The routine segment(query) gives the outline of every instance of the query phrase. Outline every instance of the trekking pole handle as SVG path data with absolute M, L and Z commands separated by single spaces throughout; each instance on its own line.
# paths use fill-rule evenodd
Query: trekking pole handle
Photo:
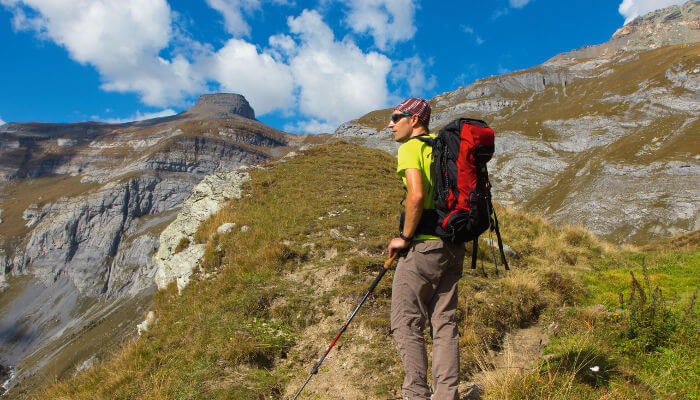
M 389 269 L 394 261 L 398 256 L 398 253 L 396 253 L 388 259 L 385 263 L 384 265 L 384 269 Z

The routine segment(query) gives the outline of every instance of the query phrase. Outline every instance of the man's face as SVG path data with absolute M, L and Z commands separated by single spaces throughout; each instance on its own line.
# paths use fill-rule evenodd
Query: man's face
M 390 120 L 388 126 L 392 131 L 394 138 L 395 142 L 403 142 L 409 139 L 412 133 L 412 129 L 411 118 L 408 114 L 403 113 L 395 109 Z

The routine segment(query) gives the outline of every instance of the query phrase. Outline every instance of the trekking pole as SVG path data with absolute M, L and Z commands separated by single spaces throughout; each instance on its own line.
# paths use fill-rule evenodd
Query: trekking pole
M 313 375 L 318 373 L 318 370 L 324 360 L 336 343 L 339 338 L 346 329 L 364 302 L 374 290 L 384 275 L 388 270 L 398 255 L 398 252 L 385 262 L 385 263 L 383 268 L 375 279 L 366 293 L 347 321 L 341 328 L 339 332 L 323 355 L 313 368 L 311 372 L 302 386 L 292 400 L 296 400 Z

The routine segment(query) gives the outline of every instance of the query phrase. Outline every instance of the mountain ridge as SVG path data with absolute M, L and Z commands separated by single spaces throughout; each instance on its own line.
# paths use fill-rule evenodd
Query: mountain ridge
M 608 42 L 599 45 L 587 46 L 557 55 L 547 62 L 562 59 L 576 59 L 595 58 L 603 56 L 611 56 L 616 53 L 623 52 L 649 50 L 661 47 L 700 41 L 700 2 L 693 0 L 689 0 L 685 4 L 672 6 L 654 11 L 636 18 L 617 30 Z
M 560 224 L 579 223 L 601 236 L 614 241 L 642 243 L 662 237 L 668 237 L 699 228 L 700 188 L 697 183 L 700 167 L 697 156 L 700 152 L 692 133 L 699 131 L 700 91 L 700 47 L 697 42 L 685 43 L 698 37 L 700 26 L 695 27 L 700 11 L 700 2 L 692 1 L 681 6 L 658 11 L 635 22 L 634 26 L 649 26 L 662 31 L 689 21 L 693 36 L 679 39 L 682 43 L 656 48 L 653 42 L 644 51 L 619 49 L 589 59 L 589 53 L 554 57 L 541 65 L 503 75 L 480 79 L 470 85 L 436 96 L 430 100 L 433 111 L 430 126 L 435 131 L 459 116 L 486 120 L 496 131 L 496 153 L 490 167 L 495 199 L 506 204 L 540 213 Z M 397 145 L 385 127 L 391 110 L 377 110 L 341 125 L 333 135 L 396 154 Z M 603 49 L 613 49 L 613 45 L 601 45 Z M 678 15 L 670 19 L 659 16 Z M 646 25 L 647 20 L 660 22 Z

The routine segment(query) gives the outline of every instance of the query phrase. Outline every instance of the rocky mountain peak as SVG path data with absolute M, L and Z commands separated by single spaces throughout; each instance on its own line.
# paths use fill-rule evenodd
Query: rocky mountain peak
M 225 119 L 238 117 L 242 117 L 250 119 L 255 119 L 255 112 L 248 102 L 245 97 L 239 94 L 231 93 L 218 93 L 214 94 L 209 94 L 201 95 L 194 106 L 183 113 L 190 117 L 195 117 L 198 119 Z
M 629 51 L 642 50 L 676 44 L 687 43 L 692 43 L 700 40 L 700 1 L 690 0 L 684 4 L 669 7 L 652 12 L 637 18 L 616 31 L 612 37 L 611 41 L 619 41 L 621 49 Z
M 650 50 L 673 45 L 694 43 L 700 41 L 700 1 L 691 0 L 682 5 L 677 5 L 657 10 L 635 19 L 617 30 L 608 42 L 598 45 L 588 46 L 555 56 L 551 61 L 566 59 L 583 59 L 613 56 L 621 52 L 629 52 Z

